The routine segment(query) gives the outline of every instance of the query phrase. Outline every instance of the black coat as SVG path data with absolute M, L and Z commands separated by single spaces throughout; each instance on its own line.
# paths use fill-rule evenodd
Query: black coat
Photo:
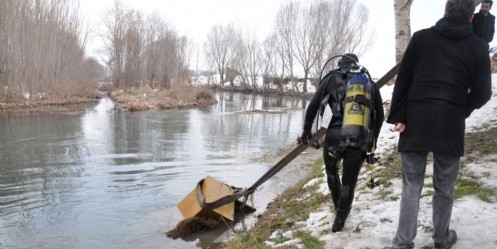
M 443 18 L 432 27 L 414 33 L 401 62 L 393 93 L 390 113 L 386 122 L 393 124 L 398 123 L 405 123 L 406 129 L 400 136 L 398 150 L 402 152 L 414 151 L 419 152 L 435 152 L 463 156 L 464 149 L 465 118 L 469 116 L 473 110 L 482 107 L 491 97 L 491 87 L 490 60 L 488 50 L 488 44 L 473 34 L 471 23 Z
M 494 34 L 495 30 L 495 18 L 496 17 L 489 13 L 486 17 L 481 12 L 474 14 L 474 17 L 472 23 L 473 29 L 473 33 L 488 43 L 492 41 L 493 39 Z

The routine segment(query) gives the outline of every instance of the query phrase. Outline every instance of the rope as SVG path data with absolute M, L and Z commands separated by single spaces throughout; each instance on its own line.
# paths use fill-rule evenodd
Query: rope
M 236 193 L 229 195 L 220 198 L 215 201 L 207 203 L 201 189 L 202 184 L 204 179 L 200 180 L 197 184 L 196 189 L 196 196 L 200 206 L 203 209 L 214 209 L 229 203 L 234 202 L 241 197 L 245 197 L 245 202 L 249 195 L 251 195 L 255 192 L 258 187 L 277 173 L 284 167 L 304 151 L 310 146 L 302 143 L 291 152 L 277 163 L 268 171 L 254 183 L 251 187 L 244 189 L 234 188 Z M 326 134 L 326 128 L 322 127 L 318 132 L 313 135 L 311 139 L 318 141 Z

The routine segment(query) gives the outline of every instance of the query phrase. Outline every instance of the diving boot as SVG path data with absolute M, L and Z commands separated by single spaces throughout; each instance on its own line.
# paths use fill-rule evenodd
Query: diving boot
M 341 209 L 337 209 L 336 216 L 334 220 L 334 222 L 332 226 L 332 231 L 333 233 L 337 232 L 342 231 L 346 220 L 348 216 L 350 210 L 345 211 Z

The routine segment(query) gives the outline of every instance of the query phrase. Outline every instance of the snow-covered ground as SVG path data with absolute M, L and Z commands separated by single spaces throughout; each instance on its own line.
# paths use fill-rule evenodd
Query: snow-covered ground
M 382 187 L 377 187 L 371 190 L 363 186 L 369 181 L 369 171 L 367 167 L 363 167 L 358 184 L 352 210 L 342 232 L 331 233 L 331 227 L 335 215 L 331 208 L 331 203 L 324 203 L 321 211 L 310 214 L 310 218 L 303 224 L 298 224 L 294 227 L 306 230 L 326 243 L 326 248 L 337 249 L 381 248 L 390 245 L 397 228 L 401 190 L 401 178 L 390 180 L 394 184 L 386 188 Z M 471 195 L 455 200 L 451 224 L 451 228 L 456 230 L 458 234 L 458 240 L 452 249 L 467 249 L 471 248 L 488 249 L 497 249 L 497 201 L 495 196 L 493 203 L 485 202 Z M 466 121 L 467 131 L 479 130 L 497 126 L 497 76 L 495 73 L 492 77 L 493 85 L 493 97 L 484 107 L 475 111 Z M 431 187 L 425 187 L 422 192 L 427 194 L 421 200 L 420 207 L 418 233 L 415 240 L 416 248 L 433 248 L 432 237 L 432 230 Z M 467 165 L 461 170 L 478 177 L 480 183 L 486 187 L 497 188 L 497 155 L 491 155 Z M 382 153 L 392 150 L 398 140 L 398 133 L 391 132 L 392 125 L 385 123 L 382 128 L 376 153 L 381 159 Z M 274 233 L 288 238 L 287 243 L 275 245 L 269 241 L 267 242 L 275 247 L 285 248 L 286 245 L 290 244 L 302 247 L 298 239 L 292 239 L 292 231 L 278 231 Z M 324 177 L 320 179 L 314 179 L 306 185 L 320 184 L 320 192 L 325 195 L 330 195 Z M 381 90 L 384 101 L 391 98 L 393 86 L 385 86 Z M 432 165 L 428 165 L 425 186 L 431 182 Z M 387 197 L 380 198 L 380 194 Z

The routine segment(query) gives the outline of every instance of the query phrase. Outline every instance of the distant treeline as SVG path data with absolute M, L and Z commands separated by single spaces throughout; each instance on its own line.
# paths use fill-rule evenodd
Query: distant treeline
M 85 57 L 84 47 L 87 36 L 81 32 L 81 20 L 77 13 L 66 0 L 0 0 L 0 75 L 0 101 L 7 102 L 21 95 L 31 98 L 37 98 L 46 97 L 50 94 L 60 94 L 61 86 L 81 82 L 90 81 L 103 75 L 103 68 L 96 60 Z
M 216 81 L 223 85 L 226 81 L 233 87 L 234 78 L 238 77 L 242 83 L 242 88 L 257 89 L 259 85 L 257 80 L 259 75 L 266 79 L 275 79 L 274 83 L 280 86 L 283 92 L 283 84 L 291 81 L 293 90 L 299 91 L 297 76 L 303 78 L 303 92 L 307 92 L 307 79 L 318 79 L 325 62 L 333 56 L 349 52 L 353 52 L 360 55 L 362 51 L 369 43 L 370 37 L 367 30 L 368 12 L 367 8 L 353 0 L 319 0 L 303 4 L 298 1 L 292 1 L 283 3 L 276 14 L 272 31 L 262 41 L 252 32 L 240 29 L 235 29 L 233 24 L 217 25 L 212 27 L 204 44 L 204 53 L 208 63 L 209 71 L 221 76 Z M 268 81 L 264 80 L 263 88 L 268 89 Z M 334 66 L 334 62 L 329 64 Z
M 80 14 L 78 0 L 1 0 L 0 6 L 0 101 L 7 102 L 14 96 L 36 98 L 54 94 L 64 95 L 71 91 L 78 93 L 76 85 L 106 78 L 113 82 L 114 87 L 126 90 L 146 84 L 153 88 L 169 88 L 173 79 L 190 79 L 194 72 L 189 68 L 195 46 L 188 37 L 179 35 L 173 27 L 157 14 L 147 16 L 123 5 L 120 0 L 115 0 L 113 6 L 107 11 L 102 19 L 104 30 L 99 32 L 97 37 L 103 41 L 104 46 L 99 53 L 104 65 L 87 56 L 86 46 L 90 37 L 95 38 L 96 32 L 86 25 Z M 303 78 L 304 85 L 303 92 L 307 91 L 307 79 L 317 79 L 326 60 L 332 56 L 348 52 L 362 53 L 362 48 L 368 45 L 369 36 L 367 32 L 368 10 L 354 0 L 321 0 L 303 4 L 296 2 L 284 2 L 276 14 L 273 31 L 261 41 L 255 34 L 243 29 L 235 29 L 233 24 L 219 24 L 212 27 L 202 48 L 207 65 L 201 65 L 212 75 L 221 75 L 215 81 L 220 83 L 231 82 L 236 77 L 242 80 L 244 88 L 258 90 L 258 76 L 269 79 L 281 85 L 291 82 L 298 82 L 297 77 Z M 200 71 L 197 65 L 195 71 Z M 197 50 L 197 64 L 199 55 Z

